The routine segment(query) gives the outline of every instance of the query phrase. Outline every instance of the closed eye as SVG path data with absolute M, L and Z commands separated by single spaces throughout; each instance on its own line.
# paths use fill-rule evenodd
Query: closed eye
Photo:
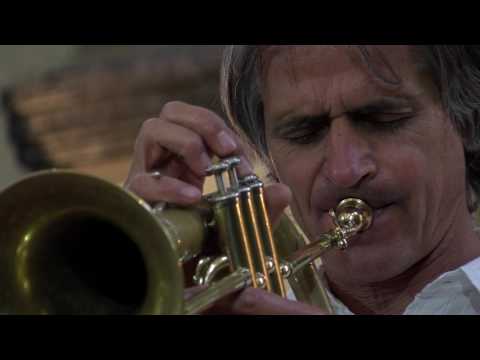
M 366 128 L 372 131 L 388 131 L 392 132 L 400 129 L 407 125 L 414 115 L 411 111 L 407 112 L 393 112 L 371 113 L 358 113 L 353 115 L 354 121 L 355 126 L 362 128 Z
M 330 125 L 330 121 L 317 117 L 305 117 L 305 118 L 293 120 L 276 128 L 274 132 L 276 137 L 294 144 L 304 145 L 319 141 L 325 136 L 328 131 Z

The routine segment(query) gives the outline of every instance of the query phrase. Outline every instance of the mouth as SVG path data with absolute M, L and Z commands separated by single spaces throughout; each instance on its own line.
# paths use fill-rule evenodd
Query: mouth
M 350 241 L 349 247 L 355 246 L 356 244 L 361 245 L 369 244 L 374 243 L 379 239 L 378 235 L 383 234 L 383 229 L 388 229 L 389 225 L 388 222 L 391 218 L 389 215 L 394 203 L 390 203 L 382 207 L 372 208 L 373 212 L 373 219 L 370 228 L 355 235 Z
M 366 236 L 363 234 L 367 233 L 371 234 L 372 230 L 383 228 L 388 225 L 385 223 L 389 218 L 390 210 L 395 206 L 395 202 L 390 202 L 386 204 L 379 206 L 370 206 L 373 212 L 373 216 L 372 223 L 369 229 L 357 235 L 357 236 L 362 237 Z M 320 222 L 320 229 L 332 229 L 333 223 L 332 219 L 327 211 L 322 211 L 322 219 Z M 371 237 L 368 234 L 367 237 Z
M 395 203 L 390 203 L 386 205 L 378 208 L 374 208 L 373 211 L 373 220 L 374 222 L 378 219 L 382 218 L 383 214 Z
M 385 213 L 394 205 L 394 202 L 390 202 L 392 203 L 388 203 L 385 205 L 374 207 L 376 206 L 371 206 L 373 218 L 373 225 L 377 220 L 382 218 Z M 327 214 L 329 213 L 325 211 L 324 213 Z

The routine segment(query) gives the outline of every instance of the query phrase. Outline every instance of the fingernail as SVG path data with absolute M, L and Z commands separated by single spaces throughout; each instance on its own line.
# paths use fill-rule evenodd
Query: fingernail
M 221 146 L 225 152 L 230 152 L 234 151 L 237 147 L 236 143 L 233 140 L 225 131 L 221 131 L 218 135 L 218 140 Z
M 203 169 L 203 171 L 205 171 L 210 167 L 212 166 L 212 162 L 209 156 L 208 156 L 204 153 L 202 153 L 201 155 L 200 162 L 201 160 L 201 165 Z
M 201 192 L 197 188 L 191 187 L 186 187 L 181 190 L 181 194 L 186 197 L 192 199 L 196 199 L 201 197 L 202 196 Z

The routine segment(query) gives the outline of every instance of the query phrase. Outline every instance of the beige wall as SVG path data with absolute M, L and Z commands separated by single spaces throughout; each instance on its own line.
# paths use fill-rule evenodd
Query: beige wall
M 47 72 L 63 68 L 67 66 L 132 56 L 139 52 L 143 55 L 148 54 L 150 50 L 167 54 L 171 52 L 188 54 L 195 46 L 181 46 L 159 45 L 146 46 L 140 45 L 20 45 L 0 45 L 0 91 L 4 91 L 6 87 L 32 81 L 32 79 L 44 77 Z M 24 176 L 28 173 L 17 161 L 13 147 L 9 142 L 6 126 L 4 109 L 0 107 L 0 190 Z M 118 183 L 125 179 L 130 163 L 130 158 L 122 158 L 107 163 L 79 169 L 79 171 L 90 173 Z M 211 189 L 209 185 L 207 191 Z
M 78 64 L 82 64 L 134 56 L 140 52 L 144 55 L 150 52 L 161 52 L 167 54 L 171 52 L 179 53 L 191 51 L 192 46 L 150 45 L 0 45 L 0 91 L 3 91 L 6 87 L 24 82 L 29 82 L 38 77 L 42 78 L 47 72 Z M 8 139 L 4 109 L 0 106 L 0 189 L 16 181 L 28 172 L 16 161 L 14 150 Z M 129 159 L 123 159 L 93 169 L 87 168 L 82 170 L 112 180 L 123 179 L 129 167 Z

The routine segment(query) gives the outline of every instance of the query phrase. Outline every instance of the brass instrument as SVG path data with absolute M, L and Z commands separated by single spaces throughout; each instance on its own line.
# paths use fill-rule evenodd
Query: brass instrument
M 298 300 L 329 309 L 328 298 L 312 262 L 329 249 L 346 249 L 350 238 L 367 229 L 372 223 L 372 211 L 363 201 L 355 199 L 345 199 L 331 213 L 336 226 L 308 246 L 289 218 L 284 216 L 273 232 L 269 221 L 263 194 L 263 184 L 255 175 L 239 180 L 236 171 L 239 158 L 222 159 L 208 171 L 211 176 L 215 176 L 218 191 L 205 197 L 203 203 L 191 208 L 167 207 L 153 208 L 139 198 L 119 187 L 97 178 L 68 171 L 39 172 L 20 181 L 0 194 L 0 313 L 15 314 L 198 314 L 225 296 L 248 286 L 259 287 L 286 297 L 285 278 Z M 187 300 L 183 300 L 186 283 L 182 265 L 193 259 L 198 261 L 194 279 L 196 284 L 205 286 L 200 292 Z

